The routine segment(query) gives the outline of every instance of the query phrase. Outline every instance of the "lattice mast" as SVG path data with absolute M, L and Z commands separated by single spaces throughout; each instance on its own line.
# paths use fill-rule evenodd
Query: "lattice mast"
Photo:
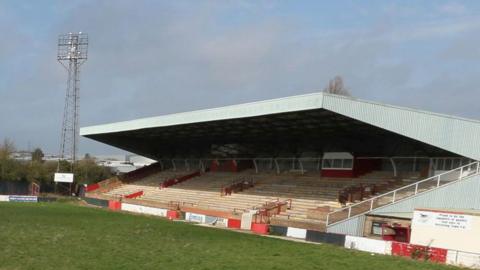
M 62 126 L 60 152 L 60 160 L 66 160 L 70 162 L 71 166 L 70 168 L 72 173 L 76 160 L 77 156 L 79 133 L 79 128 L 78 124 L 79 120 L 79 110 L 80 70 L 80 66 L 87 61 L 88 47 L 88 35 L 84 33 L 81 32 L 77 33 L 61 34 L 58 39 L 58 52 L 57 59 L 68 72 L 67 86 Z

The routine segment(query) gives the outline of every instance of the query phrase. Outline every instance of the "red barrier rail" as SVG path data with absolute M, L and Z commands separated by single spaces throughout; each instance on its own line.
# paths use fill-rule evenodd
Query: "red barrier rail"
M 290 199 L 286 199 L 288 200 L 280 201 L 280 200 L 268 202 L 265 203 L 255 216 L 255 223 L 269 223 L 271 217 L 281 213 L 285 211 L 286 209 L 290 209 L 291 208 L 292 200 Z
M 339 191 L 338 196 L 338 200 L 341 204 L 345 205 L 347 203 L 352 203 L 356 201 L 361 201 L 380 192 L 388 191 L 388 187 L 394 184 L 390 181 L 386 183 L 376 184 L 365 185 L 361 184 L 357 186 L 350 186 L 343 189 Z
M 144 195 L 144 191 L 137 191 L 139 192 L 135 192 L 124 196 L 124 198 L 131 199 L 139 197 Z
M 232 193 L 239 192 L 249 188 L 254 187 L 254 183 L 252 178 L 242 178 L 242 179 L 234 181 L 229 185 L 221 188 L 220 195 L 223 196 L 231 195 Z
M 201 172 L 199 171 L 186 175 L 182 176 L 177 178 L 177 177 L 166 180 L 160 184 L 160 188 L 166 188 L 185 181 L 190 179 L 201 175 Z

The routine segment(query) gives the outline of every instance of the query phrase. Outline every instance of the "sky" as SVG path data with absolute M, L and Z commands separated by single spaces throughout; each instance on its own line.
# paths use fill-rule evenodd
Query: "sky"
M 15 142 L 17 149 L 41 148 L 47 153 L 55 154 L 59 152 L 61 124 L 64 104 L 67 72 L 56 60 L 58 34 L 81 31 L 89 35 L 89 60 L 81 67 L 80 100 L 80 126 L 85 126 L 235 104 L 321 91 L 335 75 L 341 75 L 353 97 L 476 119 L 480 119 L 480 1 L 255 1 L 195 1 L 57 0 L 30 1 L 0 0 L 0 139 L 9 138 Z M 79 152 L 94 154 L 120 154 L 124 151 L 81 137 Z

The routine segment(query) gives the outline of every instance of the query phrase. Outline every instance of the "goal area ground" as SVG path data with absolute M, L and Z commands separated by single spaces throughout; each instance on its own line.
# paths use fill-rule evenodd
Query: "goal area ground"
M 457 269 L 452 267 L 388 256 L 372 255 L 368 253 L 349 250 L 326 244 L 316 244 L 300 243 L 267 237 L 234 232 L 222 229 L 209 228 L 152 217 L 135 215 L 82 206 L 72 203 L 57 203 L 32 204 L 18 203 L 0 203 L 0 269 L 232 269 L 383 269 Z

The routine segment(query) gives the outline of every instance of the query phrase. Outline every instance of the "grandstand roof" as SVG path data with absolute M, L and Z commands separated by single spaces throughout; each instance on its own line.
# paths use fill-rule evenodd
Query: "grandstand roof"
M 309 140 L 326 133 L 347 135 L 353 132 L 359 132 L 359 136 L 348 137 L 352 140 L 359 140 L 365 136 L 381 136 L 387 133 L 398 135 L 395 139 L 402 137 L 469 158 L 480 160 L 480 121 L 413 109 L 366 101 L 348 97 L 322 93 L 309 94 L 209 109 L 93 126 L 81 128 L 80 135 L 133 152 L 152 157 L 157 155 L 149 153 L 150 149 L 157 151 L 167 151 L 167 144 L 190 145 L 197 143 L 213 143 L 217 140 L 228 144 L 228 138 L 239 138 L 249 142 L 264 137 L 264 142 L 275 140 L 283 136 L 299 139 L 303 135 L 310 135 Z M 143 144 L 134 143 L 133 140 L 143 140 Z

